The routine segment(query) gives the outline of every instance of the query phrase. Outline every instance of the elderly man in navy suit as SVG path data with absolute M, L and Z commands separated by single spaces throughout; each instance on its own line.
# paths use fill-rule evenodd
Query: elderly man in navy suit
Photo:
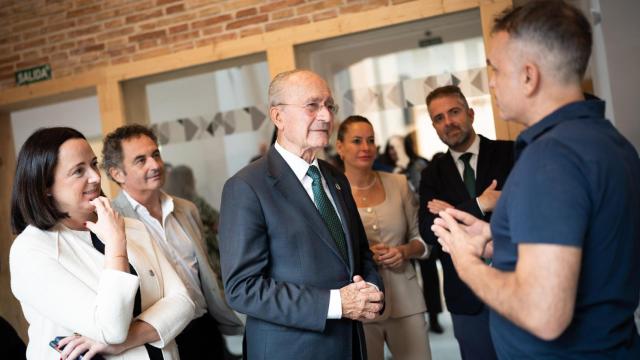
M 421 178 L 419 219 L 421 236 L 439 252 L 440 247 L 434 234 L 430 228 L 439 211 L 449 208 L 456 208 L 470 213 L 487 221 L 500 195 L 500 190 L 513 164 L 513 141 L 493 141 L 476 134 L 472 126 L 475 115 L 473 109 L 469 107 L 465 96 L 457 86 L 450 85 L 435 89 L 427 96 L 426 101 L 432 124 L 441 140 L 450 148 L 446 154 L 435 157 L 424 171 Z M 443 269 L 445 301 L 452 316 L 455 337 L 458 342 L 463 359 L 497 359 L 490 335 L 488 309 L 460 279 L 448 253 L 442 253 L 441 260 Z
M 278 130 L 277 142 L 263 157 L 244 168 L 226 182 L 223 190 L 220 223 L 220 246 L 222 271 L 227 299 L 233 308 L 247 315 L 245 353 L 248 359 L 366 359 L 366 349 L 360 320 L 376 318 L 383 307 L 382 281 L 376 270 L 362 225 L 345 176 L 325 162 L 316 158 L 316 152 L 328 144 L 337 108 L 326 82 L 315 73 L 305 70 L 292 70 L 275 76 L 269 88 L 270 116 Z

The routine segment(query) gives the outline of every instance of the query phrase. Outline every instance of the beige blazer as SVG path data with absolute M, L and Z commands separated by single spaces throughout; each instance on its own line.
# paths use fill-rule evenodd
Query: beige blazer
M 178 222 L 189 237 L 193 240 L 194 248 L 198 265 L 199 273 L 203 294 L 206 300 L 209 312 L 215 319 L 218 323 L 218 327 L 221 333 L 227 335 L 236 335 L 244 333 L 244 324 L 232 309 L 229 307 L 224 298 L 224 293 L 209 262 L 201 229 L 202 225 L 198 211 L 194 204 L 184 199 L 172 196 L 174 203 L 174 214 Z M 121 191 L 118 196 L 113 200 L 112 204 L 113 208 L 126 217 L 138 219 L 137 214 L 124 194 Z
M 405 176 L 401 175 L 382 172 L 378 172 L 385 191 L 385 201 L 375 206 L 358 208 L 370 245 L 377 243 L 383 243 L 389 246 L 396 246 L 405 244 L 414 239 L 424 242 L 419 235 L 417 212 L 417 200 L 410 190 Z M 402 271 L 394 271 L 379 266 L 378 271 L 382 275 L 385 291 L 385 309 L 381 317 L 373 321 L 380 321 L 390 318 L 397 318 L 425 312 L 426 308 L 422 292 L 417 280 L 415 268 L 409 261 L 405 261 Z
M 177 346 L 173 340 L 189 322 L 194 313 L 194 306 L 184 286 L 170 264 L 150 238 L 144 225 L 135 219 L 125 219 L 125 227 L 129 260 L 139 275 L 135 276 L 128 273 L 104 269 L 104 256 L 94 248 L 88 231 L 73 231 L 60 224 L 46 232 L 30 225 L 14 240 L 10 252 L 11 290 L 20 302 L 25 316 L 29 324 L 27 354 L 27 359 L 60 359 L 59 354 L 47 344 L 55 337 L 78 333 L 108 344 L 121 343 L 126 339 L 132 316 L 136 292 L 140 287 L 142 312 L 137 318 L 148 323 L 158 331 L 161 339 L 151 345 L 161 348 L 165 360 L 178 359 Z M 149 358 L 143 345 L 107 359 L 136 360 Z

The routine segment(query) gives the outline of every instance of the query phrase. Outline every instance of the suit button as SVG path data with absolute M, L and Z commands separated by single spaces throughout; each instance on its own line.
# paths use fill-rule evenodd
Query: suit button
M 154 270 L 149 270 L 149 275 L 152 277 L 156 276 L 155 275 L 153 271 Z

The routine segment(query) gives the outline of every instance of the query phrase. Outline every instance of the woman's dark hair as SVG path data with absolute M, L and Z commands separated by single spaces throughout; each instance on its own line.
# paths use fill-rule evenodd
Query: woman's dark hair
M 344 136 L 347 131 L 349 126 L 354 123 L 363 122 L 368 124 L 373 127 L 369 120 L 366 118 L 362 116 L 358 115 L 352 115 L 343 120 L 338 129 L 337 135 L 337 139 L 340 141 L 344 141 Z
M 68 217 L 68 213 L 63 213 L 56 208 L 53 198 L 49 193 L 54 181 L 54 172 L 57 165 L 60 147 L 69 139 L 86 139 L 81 133 L 74 129 L 66 127 L 40 128 L 28 138 L 20 150 L 17 161 L 15 177 L 13 185 L 11 203 L 11 225 L 14 233 L 19 235 L 29 224 L 44 230 L 50 229 L 61 219 Z

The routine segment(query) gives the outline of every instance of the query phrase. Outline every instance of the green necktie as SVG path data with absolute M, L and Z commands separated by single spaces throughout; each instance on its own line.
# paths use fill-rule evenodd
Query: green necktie
M 347 250 L 345 236 L 338 216 L 333 206 L 323 188 L 320 171 L 316 166 L 312 165 L 307 171 L 307 175 L 312 178 L 312 189 L 315 203 L 323 219 L 325 224 L 329 230 L 344 260 L 347 260 Z
M 475 181 L 475 176 L 474 171 L 470 164 L 470 159 L 473 153 L 464 153 L 458 158 L 463 162 L 464 166 L 463 175 L 463 180 L 469 194 L 471 198 L 476 198 Z

